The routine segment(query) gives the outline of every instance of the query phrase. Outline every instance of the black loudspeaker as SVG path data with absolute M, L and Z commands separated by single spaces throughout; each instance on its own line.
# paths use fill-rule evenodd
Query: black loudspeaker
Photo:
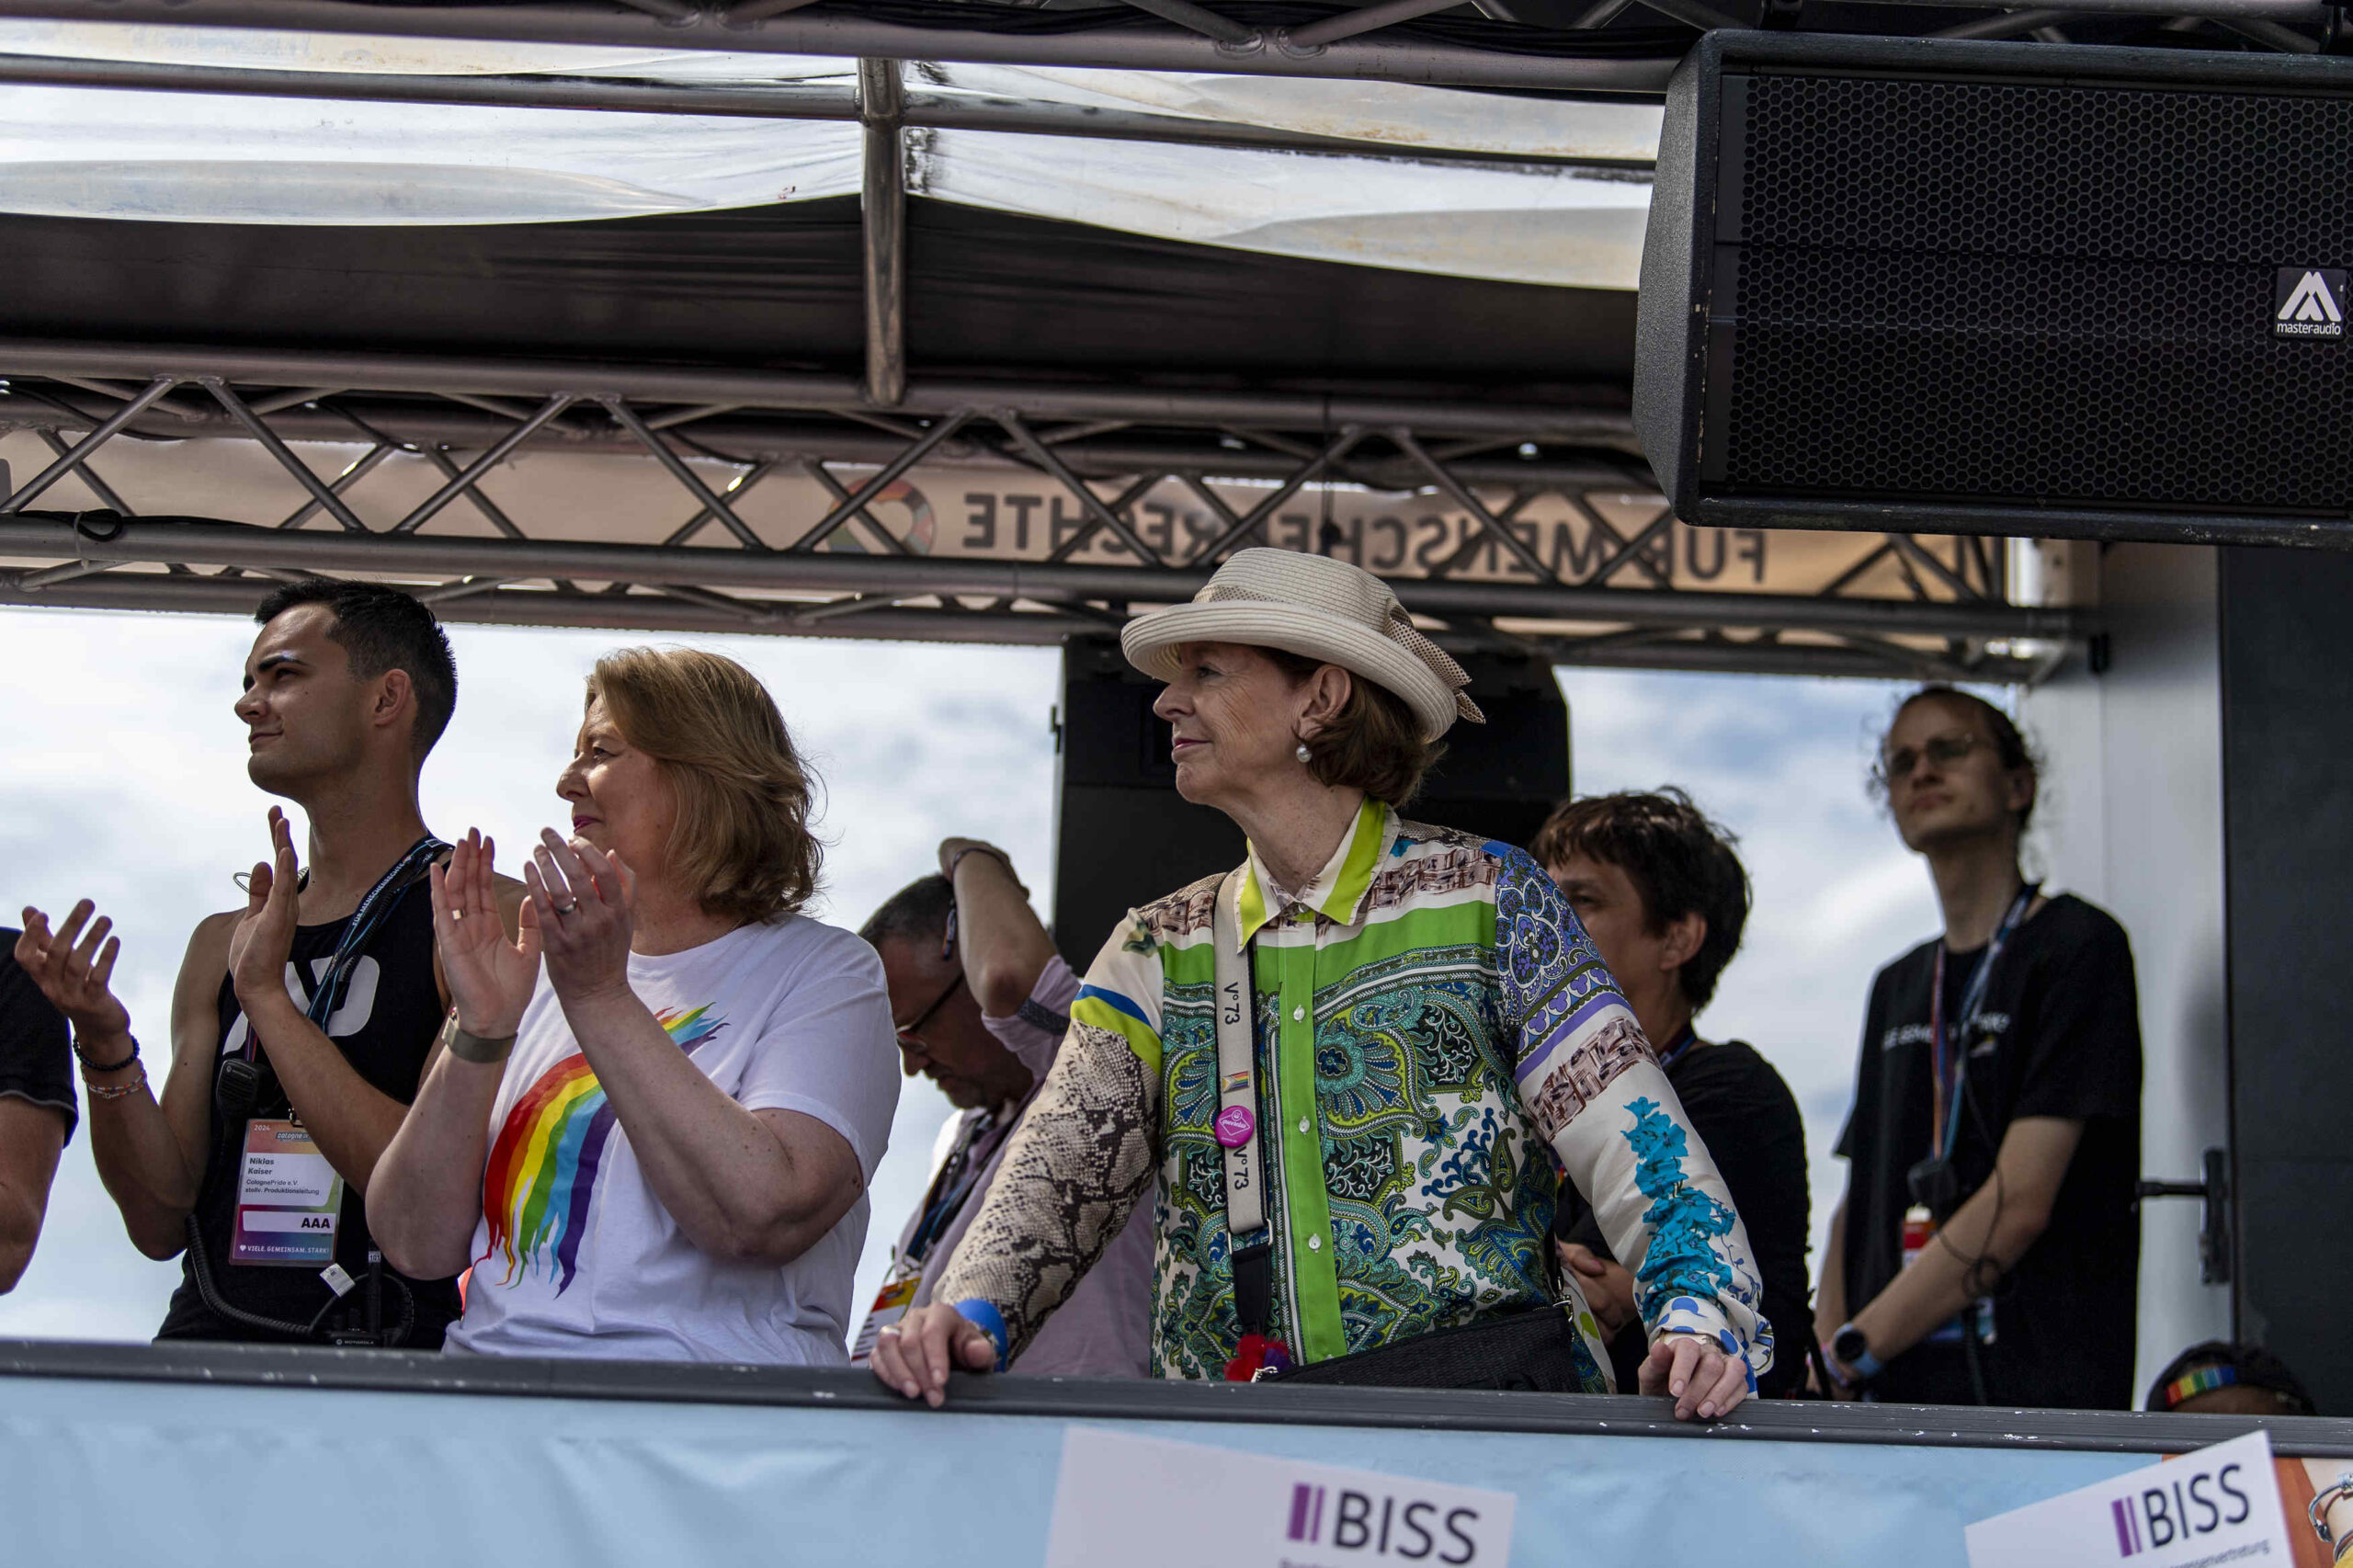
M 1245 851 L 1242 834 L 1222 812 L 1185 801 L 1176 791 L 1168 727 L 1150 710 L 1161 685 L 1129 666 L 1115 639 L 1074 639 L 1064 645 L 1054 882 L 1055 938 L 1066 960 L 1082 973 L 1129 909 L 1240 863 Z M 1529 661 L 1472 656 L 1463 660 L 1472 698 L 1488 716 L 1486 725 L 1458 723 L 1447 734 L 1447 751 L 1405 813 L 1409 818 L 1463 829 L 1519 845 L 1529 842 L 1571 783 L 1568 710 L 1550 665 Z
M 1705 38 L 1671 81 L 1641 281 L 1634 418 L 1643 445 L 1681 518 L 1697 525 L 2310 543 L 2346 529 L 2353 490 L 2353 63 L 2338 58 L 1720 32 Z

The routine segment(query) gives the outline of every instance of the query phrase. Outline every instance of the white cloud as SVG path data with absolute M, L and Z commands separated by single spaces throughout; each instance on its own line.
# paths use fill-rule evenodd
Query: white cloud
M 1711 1034 L 1748 1038 L 1778 1063 L 1807 1113 L 1818 1233 L 1844 1174 L 1827 1151 L 1843 1116 L 1867 988 L 1874 968 L 1936 929 L 1926 879 L 1861 791 L 1869 739 L 1886 714 L 1891 688 L 1873 684 L 1567 670 L 1579 790 L 1588 791 L 1678 782 L 1741 835 L 1757 895 L 1747 938 L 1706 1019 Z M 228 877 L 260 854 L 267 800 L 244 780 L 242 731 L 230 713 L 250 628 L 228 619 L 28 611 L 0 616 L 0 662 L 19 674 L 0 699 L 0 859 L 10 870 L 0 911 L 34 902 L 55 912 L 87 893 L 116 915 L 126 947 L 119 979 L 152 1061 L 162 1068 L 170 985 L 188 931 L 201 915 L 237 901 Z M 1010 851 L 1035 888 L 1049 885 L 1054 763 L 1049 723 L 1059 668 L 1052 650 L 696 637 L 671 639 L 729 653 L 764 677 L 824 780 L 827 888 L 819 915 L 853 928 L 892 890 L 929 868 L 935 844 L 951 832 L 986 837 Z M 445 835 L 478 824 L 512 847 L 562 814 L 551 790 L 578 716 L 582 677 L 597 654 L 630 639 L 614 633 L 453 628 L 462 682 L 458 717 L 426 772 L 426 817 Z M 147 1262 L 131 1250 L 78 1134 L 61 1171 L 39 1256 L 17 1293 L 0 1300 L 0 1334 L 144 1339 L 159 1322 L 178 1267 Z M 890 1241 L 919 1196 L 946 1101 L 920 1080 L 903 1094 L 855 1301 L 870 1301 Z

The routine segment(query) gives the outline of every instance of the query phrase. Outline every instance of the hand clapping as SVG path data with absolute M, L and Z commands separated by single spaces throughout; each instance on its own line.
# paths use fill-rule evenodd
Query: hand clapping
M 550 981 L 559 998 L 568 1003 L 605 992 L 628 989 L 628 961 L 634 925 L 635 875 L 617 853 L 602 852 L 582 836 L 565 840 L 548 828 L 523 873 L 530 899 L 527 918 L 535 922 L 543 943 Z
M 447 868 L 437 864 L 429 871 L 437 948 L 461 1028 L 488 1040 L 514 1036 L 536 983 L 540 957 L 540 933 L 529 904 L 521 910 L 517 937 L 510 941 L 505 933 L 494 874 L 494 842 L 474 828 L 455 845 Z
M 129 1033 L 130 1017 L 123 1004 L 110 992 L 110 978 L 120 949 L 120 937 L 110 936 L 111 921 L 103 915 L 91 922 L 96 905 L 86 899 L 75 903 L 62 926 L 52 933 L 44 912 L 28 906 L 23 910 L 24 930 L 13 948 L 17 961 L 50 1002 L 65 1015 L 78 1040 L 110 1040 Z

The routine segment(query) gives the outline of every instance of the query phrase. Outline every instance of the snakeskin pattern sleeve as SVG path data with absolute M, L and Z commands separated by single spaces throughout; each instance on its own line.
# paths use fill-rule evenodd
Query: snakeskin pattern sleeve
M 972 1224 L 941 1272 L 931 1296 L 942 1303 L 986 1301 L 1004 1319 L 1006 1361 L 1014 1360 L 1121 1230 L 1154 1183 L 1159 1158 L 1159 955 L 1152 934 L 1133 923 L 1106 945 L 1072 1009 L 1072 1028 L 1044 1085 L 1008 1142 L 1004 1160 Z
M 1505 862 L 1497 900 L 1497 961 L 1518 1053 L 1518 1082 L 1529 1115 L 1593 1209 L 1614 1254 L 1635 1272 L 1637 1305 L 1649 1334 L 1685 1333 L 1704 1336 L 1749 1365 L 1751 1380 L 1773 1365 L 1773 1331 L 1762 1312 L 1762 1279 L 1730 1195 L 1628 1005 L 1567 902 L 1525 851 L 1495 845 Z

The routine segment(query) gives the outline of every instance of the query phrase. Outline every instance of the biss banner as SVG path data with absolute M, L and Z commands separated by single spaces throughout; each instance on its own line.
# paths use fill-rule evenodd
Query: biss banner
M 832 1403 L 863 1385 L 822 1386 L 816 1402 L 784 1404 L 531 1395 L 472 1387 L 464 1363 L 443 1362 L 432 1391 L 188 1381 L 28 1371 L 22 1359 L 0 1382 L 0 1562 L 104 1568 L 246 1564 L 260 1541 L 306 1541 L 336 1568 L 409 1568 L 440 1562 L 592 1568 L 684 1563 L 926 1565 L 952 1568 L 1649 1568 L 1688 1562 L 1760 1568 L 2326 1568 L 2332 1555 L 2308 1516 L 2353 1530 L 2353 1506 L 2326 1519 L 2342 1461 L 2275 1460 L 2260 1436 L 2164 1462 L 2108 1451 L 1809 1440 L 1805 1434 L 1552 1432 L 1222 1419 L 1108 1419 Z
M 2276 1458 L 2268 1433 L 2258 1432 L 2154 1464 L 1971 1526 L 1966 1533 L 1971 1568 L 2079 1568 L 2130 1563 L 2131 1568 L 2219 1568 L 2227 1563 L 2265 1563 L 2279 1568 L 2332 1568 L 2353 1507 L 2333 1506 L 2353 1481 L 2353 1460 Z

